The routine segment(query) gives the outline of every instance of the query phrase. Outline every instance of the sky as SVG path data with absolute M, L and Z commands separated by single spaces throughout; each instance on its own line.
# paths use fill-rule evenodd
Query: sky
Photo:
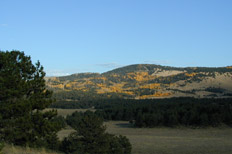
M 57 76 L 66 75 L 83 72 L 97 72 L 102 73 L 120 67 L 133 64 L 154 64 L 178 67 L 193 67 L 197 66 L 208 67 L 219 67 L 232 65 L 232 0 L 0 0 L 0 51 L 7 51 L 16 50 L 23 51 L 27 55 L 31 56 L 34 63 L 39 60 L 44 67 L 47 76 Z

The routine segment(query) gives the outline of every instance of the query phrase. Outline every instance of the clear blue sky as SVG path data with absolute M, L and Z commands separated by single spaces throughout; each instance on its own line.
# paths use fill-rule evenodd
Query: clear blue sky
M 190 66 L 205 66 L 216 67 L 232 65 L 232 0 L 0 0 L 0 50 L 10 50 L 14 49 L 22 51 L 31 56 L 35 63 L 38 59 L 45 68 L 47 75 L 62 75 L 83 72 L 103 72 L 126 65 L 144 63 L 183 67 Z

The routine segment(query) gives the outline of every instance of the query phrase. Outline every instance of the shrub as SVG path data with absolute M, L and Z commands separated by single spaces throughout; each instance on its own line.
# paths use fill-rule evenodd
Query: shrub
M 62 151 L 66 153 L 82 153 L 91 154 L 95 153 L 108 154 L 127 154 L 131 153 L 131 145 L 128 139 L 124 136 L 117 136 L 107 133 L 105 133 L 106 128 L 103 124 L 103 120 L 94 114 L 93 112 L 88 111 L 86 112 L 81 114 L 76 112 L 72 114 L 73 115 L 67 117 L 67 123 L 71 125 L 76 131 L 67 137 L 62 141 L 61 150 Z M 71 123 L 69 122 L 74 121 Z

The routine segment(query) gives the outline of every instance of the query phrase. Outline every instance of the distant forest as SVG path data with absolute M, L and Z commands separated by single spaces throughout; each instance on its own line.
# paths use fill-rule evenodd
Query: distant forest
M 215 127 L 223 125 L 232 126 L 232 99 L 230 98 L 217 99 L 207 98 L 201 99 L 185 97 L 180 98 L 153 99 L 136 100 L 132 99 L 107 99 L 71 101 L 59 101 L 51 105 L 52 108 L 89 108 L 94 107 L 97 111 L 94 113 L 106 120 L 122 120 L 129 121 L 137 127 L 152 127 L 163 126 L 174 127 L 178 126 L 197 127 L 206 127 L 210 126 Z

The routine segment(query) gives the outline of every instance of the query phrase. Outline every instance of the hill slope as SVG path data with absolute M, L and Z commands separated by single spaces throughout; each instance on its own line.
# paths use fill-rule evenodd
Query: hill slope
M 119 97 L 140 99 L 151 98 L 176 97 L 182 96 L 199 97 L 232 97 L 232 67 L 219 67 L 215 68 L 201 67 L 191 67 L 181 68 L 147 64 L 137 64 L 115 69 L 111 71 L 100 74 L 96 73 L 86 73 L 74 74 L 69 76 L 59 77 L 51 77 L 46 78 L 48 88 L 60 93 L 74 93 L 84 95 L 86 94 L 91 97 L 99 96 L 102 97 L 110 97 L 115 96 Z M 67 99 L 76 99 L 67 97 L 63 97 Z

